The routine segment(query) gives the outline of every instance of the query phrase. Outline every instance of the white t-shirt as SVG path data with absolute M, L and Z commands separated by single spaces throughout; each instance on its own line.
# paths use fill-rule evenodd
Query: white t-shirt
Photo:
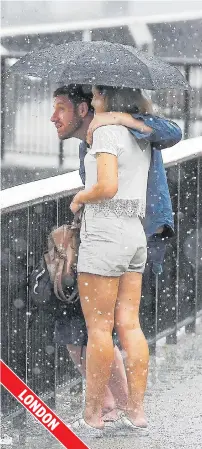
M 93 135 L 93 143 L 85 158 L 85 169 L 86 177 L 85 188 L 88 189 L 97 183 L 97 168 L 96 153 L 109 153 L 118 157 L 118 190 L 115 196 L 111 199 L 94 204 L 87 204 L 86 209 L 93 208 L 95 212 L 103 211 L 106 215 L 110 210 L 116 213 L 117 216 L 124 215 L 132 216 L 134 215 L 144 217 L 146 206 L 146 197 L 148 173 L 150 164 L 151 152 L 151 148 L 150 143 L 143 139 L 138 141 L 125 126 L 109 125 L 98 128 Z

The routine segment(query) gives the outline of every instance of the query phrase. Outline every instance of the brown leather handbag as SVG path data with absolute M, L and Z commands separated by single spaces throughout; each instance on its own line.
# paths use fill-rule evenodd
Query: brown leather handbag
M 44 257 L 51 281 L 54 287 L 54 292 L 57 298 L 65 302 L 76 302 L 79 298 L 77 283 L 77 266 L 78 252 L 80 241 L 80 233 L 81 213 L 76 215 L 72 224 L 70 225 L 63 225 L 51 232 L 48 237 L 48 250 L 44 253 Z

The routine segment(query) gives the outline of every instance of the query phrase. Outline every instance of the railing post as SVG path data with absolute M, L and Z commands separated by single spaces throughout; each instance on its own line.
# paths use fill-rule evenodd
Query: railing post
M 159 290 L 159 275 L 157 274 L 155 274 L 155 296 L 153 296 L 153 308 L 152 306 L 153 313 L 154 331 L 154 341 L 150 346 L 150 354 L 155 356 L 156 352 L 157 335 L 158 331 L 158 308 Z
M 1 160 L 5 159 L 4 158 L 5 150 L 5 76 L 6 70 L 5 57 L 3 56 L 1 56 Z
M 176 239 L 175 241 L 176 251 L 174 251 L 174 255 L 176 256 L 176 273 L 175 280 L 172 281 L 175 282 L 175 294 L 173 298 L 171 298 L 171 302 L 170 306 L 172 306 L 173 323 L 174 323 L 175 330 L 170 335 L 166 337 L 166 343 L 169 344 L 177 344 L 177 336 L 178 314 L 178 306 L 179 284 L 179 252 L 180 248 L 179 248 L 180 226 L 180 164 L 178 164 L 178 169 L 177 174 L 178 172 L 177 193 L 177 203 L 175 212 L 177 217 L 176 224 Z M 175 262 L 173 259 L 173 263 Z
M 190 119 L 190 92 L 189 90 L 185 90 L 184 95 L 184 139 L 186 139 L 189 137 Z M 189 83 L 190 81 L 190 66 L 191 65 L 187 64 L 185 66 L 185 77 L 187 82 Z
M 200 244 L 199 240 L 200 222 L 200 160 L 198 157 L 197 164 L 196 185 L 196 232 L 195 257 L 196 261 L 194 269 L 195 286 L 194 291 L 193 317 L 193 321 L 185 327 L 185 332 L 188 333 L 195 333 L 196 329 L 196 322 L 198 306 L 198 293 L 199 271 L 199 248 Z
M 62 167 L 63 166 L 64 158 L 64 145 L 63 140 L 60 140 L 59 143 L 59 167 Z
M 87 42 L 91 41 L 92 39 L 92 35 L 91 30 L 83 30 L 82 35 L 82 41 Z

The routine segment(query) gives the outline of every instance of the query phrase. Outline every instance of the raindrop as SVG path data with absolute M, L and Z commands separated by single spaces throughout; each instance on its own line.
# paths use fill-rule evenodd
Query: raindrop
M 41 373 L 41 369 L 40 371 L 39 366 L 38 368 L 37 366 L 33 368 L 33 374 L 38 375 L 42 374 Z
M 48 345 L 46 347 L 46 353 L 50 355 L 53 354 L 55 349 L 54 350 L 54 346 Z
M 42 214 L 43 210 L 43 206 L 40 204 L 36 206 L 35 207 L 34 209 L 35 213 L 40 214 Z
M 14 306 L 18 309 L 20 309 L 24 307 L 24 305 L 25 305 L 23 300 L 19 298 L 19 299 L 14 300 Z

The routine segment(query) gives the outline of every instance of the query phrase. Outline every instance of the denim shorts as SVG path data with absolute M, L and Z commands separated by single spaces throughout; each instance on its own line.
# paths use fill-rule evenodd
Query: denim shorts
M 135 216 L 131 217 L 125 216 L 118 217 L 112 213 L 106 217 L 100 213 L 95 215 L 91 212 L 84 212 L 82 219 L 81 234 L 80 233 L 81 243 L 79 249 L 78 263 L 77 268 L 78 274 L 82 272 L 113 277 L 118 277 L 127 272 L 136 272 L 143 273 L 145 267 L 147 256 L 147 243 L 145 233 L 141 222 L 139 218 Z

